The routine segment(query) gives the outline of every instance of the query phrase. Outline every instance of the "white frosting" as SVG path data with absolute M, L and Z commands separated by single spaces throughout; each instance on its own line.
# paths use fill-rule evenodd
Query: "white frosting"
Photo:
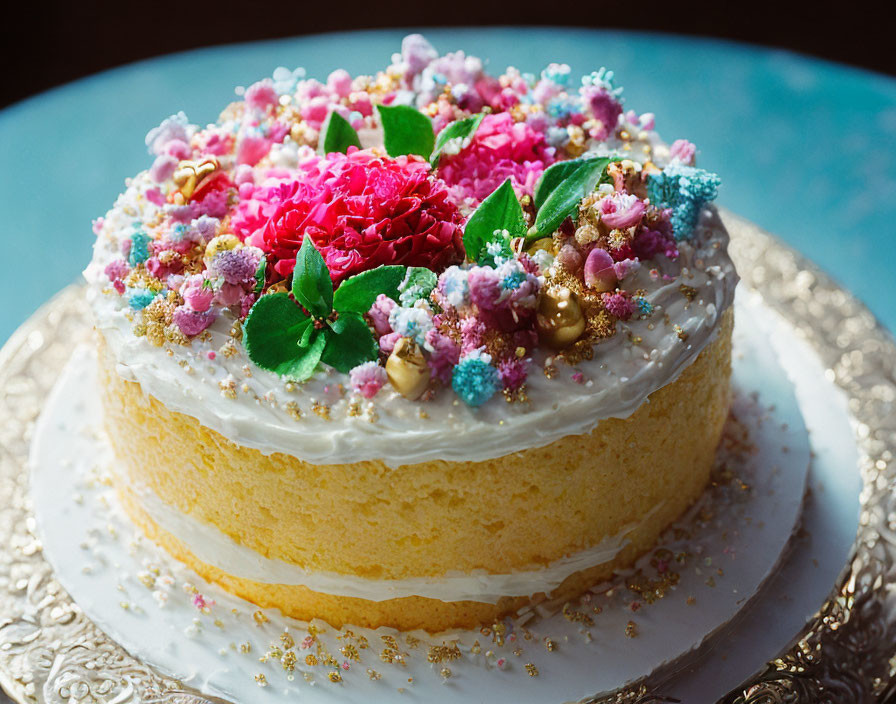
M 140 505 L 158 526 L 186 544 L 197 558 L 233 576 L 267 584 L 300 585 L 321 593 L 379 601 L 404 597 L 419 596 L 447 601 L 473 600 L 492 604 L 504 597 L 550 593 L 572 574 L 611 561 L 629 542 L 626 536 L 637 527 L 638 523 L 629 524 L 614 536 L 606 538 L 594 546 L 544 566 L 534 566 L 508 574 L 490 574 L 483 570 L 447 572 L 444 576 L 397 579 L 375 579 L 324 571 L 310 571 L 278 559 L 272 559 L 238 543 L 212 525 L 200 521 L 167 504 L 151 491 L 144 489 L 139 492 Z M 646 521 L 663 504 L 657 504 L 641 521 Z
M 433 401 L 422 404 L 406 400 L 386 386 L 371 402 L 363 401 L 361 416 L 349 415 L 351 397 L 347 376 L 323 365 L 312 379 L 290 392 L 280 377 L 251 365 L 240 345 L 236 355 L 208 360 L 208 352 L 221 350 L 233 321 L 224 314 L 210 327 L 210 341 L 194 340 L 191 346 L 169 345 L 167 351 L 134 334 L 134 315 L 123 298 L 111 292 L 103 268 L 120 255 L 119 238 L 128 237 L 137 222 L 148 220 L 154 207 L 141 194 L 150 184 L 145 174 L 133 179 L 107 217 L 95 244 L 93 259 L 85 274 L 89 283 L 88 298 L 96 316 L 96 323 L 124 379 L 134 381 L 168 408 L 193 417 L 237 443 L 268 453 L 283 452 L 312 463 L 340 464 L 379 459 L 392 467 L 431 460 L 482 461 L 526 448 L 546 445 L 564 436 L 590 432 L 602 418 L 630 416 L 652 392 L 674 380 L 712 339 L 722 314 L 732 303 L 737 276 L 727 253 L 728 235 L 714 207 L 705 208 L 693 242 L 681 242 L 678 261 L 657 261 L 653 277 L 646 265 L 625 280 L 627 290 L 643 289 L 656 310 L 649 318 L 617 323 L 617 334 L 596 346 L 594 359 L 572 367 L 559 362 L 552 380 L 543 375 L 544 354 L 535 357 L 527 383 L 528 403 L 506 404 L 498 395 L 478 410 L 465 406 L 451 390 L 442 390 Z M 690 302 L 679 289 L 682 283 L 698 291 Z M 329 407 L 329 419 L 312 412 L 315 403 Z M 232 384 L 237 398 L 229 398 L 221 393 L 221 384 Z M 284 406 L 295 403 L 303 416 L 299 419 Z

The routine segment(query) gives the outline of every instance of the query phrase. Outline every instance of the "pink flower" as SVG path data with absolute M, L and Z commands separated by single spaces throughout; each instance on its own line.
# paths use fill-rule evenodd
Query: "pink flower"
M 440 160 L 438 171 L 440 177 L 451 186 L 461 199 L 471 197 L 480 201 L 489 195 L 509 177 L 518 195 L 532 194 L 536 183 L 546 167 L 554 162 L 554 149 L 546 144 L 544 135 L 536 131 L 525 122 L 516 123 L 508 112 L 486 115 L 469 146 L 456 155 L 444 157 Z
M 279 100 L 279 96 L 270 79 L 266 79 L 255 83 L 246 90 L 245 97 L 246 104 L 252 109 L 264 112 L 267 108 L 276 106 Z
M 498 365 L 498 372 L 502 382 L 503 388 L 511 390 L 516 390 L 523 386 L 527 378 L 526 362 L 522 359 L 512 358 L 500 361 Z
M 633 315 L 635 308 L 629 297 L 625 292 L 619 291 L 615 292 L 602 293 L 602 300 L 607 311 L 616 317 L 624 321 L 629 319 Z
M 693 165 L 696 152 L 696 146 L 687 140 L 683 139 L 678 139 L 671 144 L 670 149 L 670 158 L 677 159 L 682 163 L 686 165 Z
M 197 312 L 185 305 L 180 305 L 174 311 L 173 316 L 174 322 L 184 335 L 191 337 L 200 333 L 212 324 L 216 317 L 216 313 L 214 309 L 210 309 L 204 312 Z
M 451 380 L 452 370 L 459 360 L 461 350 L 457 343 L 450 337 L 433 328 L 427 331 L 425 338 L 426 343 L 432 350 L 428 360 L 428 364 L 433 376 L 445 384 L 449 384 Z
M 392 328 L 389 322 L 389 315 L 396 306 L 396 302 L 384 294 L 379 294 L 368 313 L 368 316 L 372 322 L 374 330 L 377 336 L 381 336 L 386 335 L 392 332 Z
M 400 332 L 392 332 L 379 337 L 379 345 L 381 352 L 387 355 L 391 354 L 397 342 L 402 336 Z
M 646 211 L 646 204 L 634 195 L 621 193 L 617 193 L 600 200 L 598 204 L 601 220 L 609 229 L 626 229 L 638 225 Z
M 384 368 L 374 361 L 369 361 L 355 367 L 349 373 L 353 391 L 368 399 L 372 398 L 388 382 L 388 377 Z
M 371 151 L 351 148 L 348 154 L 335 153 L 311 159 L 300 167 L 293 181 L 257 190 L 253 197 L 268 199 L 257 206 L 247 205 L 245 219 L 236 218 L 235 229 L 252 227 L 267 217 L 263 228 L 256 229 L 246 240 L 267 253 L 275 271 L 283 278 L 292 275 L 296 254 L 305 236 L 310 236 L 327 263 L 334 285 L 355 274 L 386 264 L 426 267 L 438 272 L 463 259 L 461 215 L 448 197 L 448 190 L 442 182 L 429 176 L 429 165 L 419 157 L 385 158 Z
M 111 262 L 105 267 L 104 272 L 111 282 L 119 281 L 125 277 L 130 271 L 130 267 L 124 259 L 119 259 Z
M 255 165 L 269 153 L 272 143 L 268 138 L 262 136 L 246 135 L 240 141 L 237 150 L 237 163 L 251 166 Z
M 352 79 L 349 73 L 343 69 L 337 69 L 330 74 L 327 79 L 327 86 L 334 94 L 340 98 L 348 97 L 351 91 L 352 83 Z
M 176 169 L 178 164 L 178 159 L 168 154 L 163 154 L 156 157 L 149 171 L 149 175 L 152 180 L 157 183 L 161 183 L 171 177 Z
M 187 306 L 194 312 L 202 313 L 210 309 L 215 293 L 202 274 L 195 274 L 186 278 L 180 288 L 180 292 Z

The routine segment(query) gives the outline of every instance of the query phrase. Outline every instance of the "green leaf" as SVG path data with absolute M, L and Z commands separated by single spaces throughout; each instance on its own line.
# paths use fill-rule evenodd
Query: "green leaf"
M 357 133 L 345 118 L 333 111 L 328 116 L 321 127 L 318 144 L 318 153 L 325 154 L 337 152 L 346 153 L 349 146 L 362 147 Z
M 346 312 L 367 313 L 379 294 L 384 294 L 397 301 L 399 293 L 399 286 L 406 276 L 406 267 L 397 265 L 380 266 L 380 267 L 360 273 L 342 282 L 334 295 L 333 306 L 339 313 Z
M 285 292 L 263 296 L 256 301 L 249 313 L 244 324 L 244 342 L 249 358 L 259 367 L 297 381 L 305 380 L 312 374 L 319 361 L 326 342 L 325 338 L 314 330 L 313 321 L 290 298 Z M 302 349 L 298 343 L 307 336 L 309 344 Z
M 377 359 L 379 352 L 379 347 L 362 315 L 356 312 L 341 312 L 337 322 L 341 322 L 341 332 L 336 334 L 335 330 L 326 331 L 327 343 L 322 356 L 322 361 L 345 373 L 361 363 Z
M 261 293 L 264 287 L 266 277 L 267 263 L 267 259 L 265 255 L 262 255 L 254 276 L 256 283 L 254 290 L 254 293 Z
M 312 242 L 310 237 L 305 236 L 300 249 L 296 257 L 296 265 L 293 275 L 292 292 L 296 300 L 316 318 L 326 318 L 332 310 L 333 302 L 333 286 L 326 263 Z
M 484 199 L 468 220 L 464 231 L 463 242 L 469 259 L 476 261 L 488 242 L 493 241 L 495 231 L 507 230 L 512 237 L 525 235 L 526 231 L 526 222 L 519 202 L 512 187 L 509 177 L 494 192 Z
M 468 140 L 472 138 L 478 128 L 486 113 L 480 113 L 464 119 L 453 122 L 446 126 L 436 137 L 434 150 L 430 158 L 430 163 L 433 169 L 437 166 L 440 157 L 446 147 L 451 143 L 459 143 L 461 148 L 465 147 Z
M 567 217 L 575 213 L 580 201 L 596 187 L 603 177 L 610 163 L 618 159 L 611 157 L 592 157 L 573 161 L 578 163 L 574 168 L 564 166 L 565 161 L 554 165 L 545 171 L 536 188 L 536 199 L 540 199 L 541 203 L 537 213 L 535 223 L 526 236 L 526 241 L 531 242 L 551 235 Z
M 304 327 L 301 335 L 296 344 L 301 348 L 308 348 L 313 340 L 316 329 L 313 323 L 313 319 L 309 318 L 309 324 Z
M 406 276 L 399 286 L 400 295 L 398 299 L 402 306 L 411 307 L 418 300 L 428 298 L 430 294 L 437 284 L 438 278 L 434 272 L 424 267 L 408 267 Z
M 432 153 L 435 140 L 432 123 L 429 117 L 412 107 L 404 105 L 391 106 L 377 105 L 384 133 L 384 145 L 389 156 L 394 157 L 410 154 L 416 154 L 428 159 Z

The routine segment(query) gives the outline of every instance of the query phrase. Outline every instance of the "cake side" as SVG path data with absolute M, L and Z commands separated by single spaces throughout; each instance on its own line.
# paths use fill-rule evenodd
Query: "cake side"
M 537 593 L 568 600 L 630 562 L 653 544 L 660 532 L 699 496 L 707 481 L 729 399 L 731 312 L 716 339 L 676 381 L 659 390 L 629 418 L 603 420 L 591 434 L 568 436 L 549 445 L 482 462 L 430 462 L 393 468 L 376 461 L 347 465 L 311 465 L 288 455 L 268 455 L 233 443 L 189 417 L 172 414 L 137 385 L 120 379 L 107 356 L 101 362 L 107 430 L 124 471 L 118 486 L 130 515 L 157 541 L 204 576 L 253 601 L 302 619 L 321 618 L 330 623 L 435 630 L 472 626 L 521 608 Z M 210 526 L 229 540 L 202 540 L 196 522 Z M 159 502 L 191 519 L 188 523 L 159 508 Z M 327 594 L 304 585 L 334 590 Z

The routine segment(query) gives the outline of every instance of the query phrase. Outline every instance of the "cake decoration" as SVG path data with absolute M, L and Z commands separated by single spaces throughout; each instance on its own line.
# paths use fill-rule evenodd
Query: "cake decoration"
M 456 53 L 439 58 L 423 39 L 406 40 L 402 55 L 384 73 L 353 78 L 339 69 L 324 84 L 284 70 L 249 87 L 216 123 L 201 130 L 179 112 L 148 133 L 146 143 L 155 160 L 145 179 L 137 182 L 140 216 L 133 219 L 131 236 L 121 240 L 121 257 L 104 266 L 108 283 L 134 313 L 134 332 L 155 344 L 190 344 L 224 314 L 245 326 L 244 346 L 251 361 L 291 382 L 305 381 L 326 365 L 346 373 L 375 361 L 402 397 L 426 400 L 450 391 L 475 408 L 502 391 L 523 390 L 532 360 L 543 355 L 573 363 L 600 353 L 600 342 L 615 334 L 617 321 L 648 317 L 657 309 L 648 291 L 632 283 L 634 272 L 660 258 L 675 265 L 679 243 L 692 237 L 702 207 L 718 194 L 718 177 L 693 167 L 695 146 L 679 139 L 666 149 L 665 167 L 651 160 L 655 146 L 652 114 L 625 113 L 611 70 L 586 74 L 575 91 L 568 66 L 553 63 L 538 77 L 510 69 L 498 79 L 486 75 L 479 60 Z M 307 241 L 325 266 L 318 274 L 297 277 L 293 271 Z M 343 382 L 368 400 L 384 375 L 366 365 L 363 380 Z M 313 296 L 302 287 L 328 286 L 327 277 L 338 294 Z M 352 278 L 385 267 L 391 274 Z

